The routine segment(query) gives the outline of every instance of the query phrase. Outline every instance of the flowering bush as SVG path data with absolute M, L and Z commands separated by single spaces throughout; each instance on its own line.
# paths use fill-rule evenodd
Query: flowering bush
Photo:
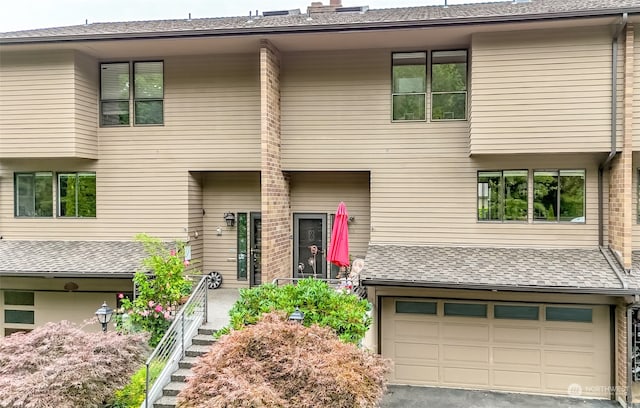
M 142 243 L 148 255 L 143 261 L 144 271 L 137 271 L 133 279 L 137 292 L 136 298 L 131 300 L 122 294 L 118 295 L 125 314 L 118 318 L 117 325 L 119 331 L 142 330 L 150 333 L 149 345 L 155 347 L 169 327 L 182 297 L 188 295 L 192 288 L 192 282 L 184 274 L 185 269 L 189 264 L 184 259 L 184 243 L 178 242 L 175 249 L 168 249 L 164 243 L 158 239 L 152 238 L 144 234 L 139 234 L 135 238 Z

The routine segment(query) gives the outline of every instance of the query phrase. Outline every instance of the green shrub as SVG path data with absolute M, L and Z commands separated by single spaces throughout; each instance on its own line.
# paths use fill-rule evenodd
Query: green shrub
M 229 333 L 230 329 L 238 330 L 247 325 L 252 325 L 258 322 L 262 315 L 274 311 L 284 312 L 290 315 L 298 306 L 304 314 L 303 324 L 308 327 L 314 324 L 332 328 L 343 342 L 358 344 L 364 337 L 371 323 L 371 319 L 366 313 L 370 308 L 369 303 L 352 294 L 337 291 L 329 286 L 326 282 L 311 278 L 298 281 L 297 285 L 276 286 L 275 284 L 264 284 L 258 287 L 240 290 L 240 297 L 229 312 L 230 318 L 230 327 L 218 331 L 218 336 Z
M 146 367 L 144 366 L 135 372 L 126 386 L 121 389 L 116 391 L 114 401 L 110 406 L 112 408 L 139 408 L 145 398 L 146 374 Z M 164 367 L 164 363 L 155 361 L 150 364 L 150 386 L 157 378 Z

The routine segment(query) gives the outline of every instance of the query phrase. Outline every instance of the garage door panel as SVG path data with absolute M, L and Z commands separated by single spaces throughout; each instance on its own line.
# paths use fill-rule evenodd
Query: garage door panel
M 595 376 L 571 374 L 548 374 L 543 378 L 547 389 L 566 394 L 569 386 L 577 383 L 581 387 L 583 396 L 608 397 L 607 390 L 608 387 L 604 386 L 601 377 Z
M 463 340 L 471 342 L 485 342 L 489 341 L 489 327 L 487 323 L 479 324 L 474 324 L 470 322 L 464 323 L 447 323 L 445 321 L 442 325 L 442 337 L 446 340 Z
M 442 371 L 443 375 L 443 382 L 449 385 L 468 386 L 489 386 L 489 369 L 462 367 L 443 367 Z
M 577 347 L 585 347 L 590 348 L 594 346 L 594 334 L 592 330 L 591 323 L 588 328 L 576 329 L 563 329 L 555 328 L 557 329 L 544 328 L 544 344 L 552 346 L 553 345 Z
M 421 322 L 401 320 L 397 320 L 395 323 L 395 332 L 397 338 L 403 338 L 438 339 L 439 335 L 439 324 L 436 322 Z
M 497 343 L 507 343 L 511 344 L 515 343 L 524 344 L 533 344 L 538 345 L 541 341 L 541 329 L 538 327 L 525 327 L 503 326 L 494 326 L 493 341 Z
M 562 351 L 546 351 L 544 354 L 544 363 L 547 368 L 558 367 L 565 369 L 577 368 L 578 369 L 593 369 L 597 366 L 595 353 L 589 352 L 569 351 L 566 350 Z
M 433 366 L 408 364 L 400 364 L 396 363 L 394 366 L 394 376 L 396 380 L 414 384 L 424 384 L 425 382 L 431 384 L 436 384 L 440 382 L 439 375 L 439 369 L 437 365 Z
M 456 362 L 471 363 L 476 362 L 485 363 L 485 364 L 489 362 L 489 351 L 488 347 L 444 344 L 442 347 L 443 351 L 443 362 Z
M 539 320 L 519 320 L 515 318 L 494 318 L 492 305 L 509 303 L 487 302 L 488 317 L 464 317 L 443 315 L 441 305 L 438 315 L 412 315 L 396 313 L 394 299 L 384 298 L 382 305 L 382 354 L 395 360 L 391 381 L 400 384 L 426 385 L 528 392 L 566 396 L 569 385 L 578 383 L 582 388 L 582 395 L 607 398 L 608 387 L 611 383 L 611 342 L 609 306 L 558 305 L 532 304 L 543 312 L 546 307 L 567 308 L 593 308 L 593 322 L 559 321 L 548 321 L 542 312 Z M 558 314 L 554 319 L 560 319 L 564 315 Z M 438 305 L 448 302 L 444 299 Z
M 539 390 L 542 385 L 542 375 L 537 372 L 531 372 L 511 370 L 493 370 L 493 385 L 507 389 L 518 390 L 518 389 Z
M 542 360 L 541 357 L 541 351 L 538 349 L 514 348 L 493 347 L 493 362 L 497 364 L 514 364 L 523 365 L 540 366 Z
M 427 361 L 438 361 L 439 357 L 439 348 L 438 344 L 411 343 L 407 342 L 395 342 L 395 352 L 394 354 L 396 358 L 404 358 Z

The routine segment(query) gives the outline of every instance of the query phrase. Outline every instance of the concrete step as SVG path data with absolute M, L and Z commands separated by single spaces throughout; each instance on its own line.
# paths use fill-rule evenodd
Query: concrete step
M 198 357 L 191 357 L 187 356 L 178 362 L 179 368 L 187 369 L 191 369 L 196 362 L 198 361 Z
M 215 340 L 212 335 L 203 334 L 199 334 L 195 336 L 194 336 L 191 342 L 195 345 L 209 345 L 214 344 Z
M 200 345 L 191 345 L 185 352 L 186 356 L 193 357 L 198 357 L 208 352 L 210 348 L 210 346 Z
M 180 391 L 186 387 L 186 383 L 184 382 L 171 382 L 164 387 L 163 391 L 163 395 L 166 396 L 176 396 L 178 395 Z
M 204 324 L 198 329 L 198 333 L 200 334 L 207 335 L 211 335 L 211 336 L 217 331 L 216 326 L 209 322 Z
M 162 396 L 161 398 L 156 401 L 153 405 L 154 408 L 176 408 L 177 401 L 177 397 L 173 396 Z
M 184 382 L 187 377 L 193 376 L 193 372 L 189 369 L 182 369 L 180 368 L 174 372 L 171 376 L 171 381 L 174 382 Z

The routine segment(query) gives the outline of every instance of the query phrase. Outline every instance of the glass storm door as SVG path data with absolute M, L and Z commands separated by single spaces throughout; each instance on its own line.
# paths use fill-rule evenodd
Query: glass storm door
M 261 275 L 261 213 L 251 213 L 250 218 L 250 286 L 256 286 L 262 284 Z
M 294 214 L 294 278 L 301 278 L 311 277 L 322 278 L 326 278 L 326 250 L 325 246 L 327 241 L 327 218 L 326 214 Z

